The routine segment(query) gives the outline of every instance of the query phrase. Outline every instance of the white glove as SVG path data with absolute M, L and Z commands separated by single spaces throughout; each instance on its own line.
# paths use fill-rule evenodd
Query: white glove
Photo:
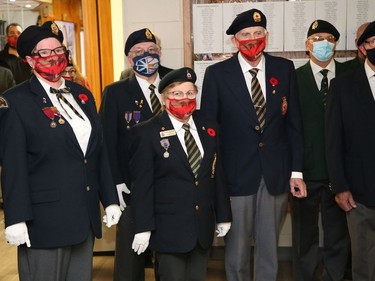
M 135 234 L 134 239 L 132 245 L 132 249 L 139 255 L 144 252 L 147 248 L 148 247 L 151 234 L 151 231 L 148 231 L 144 232 Z
M 120 207 L 121 211 L 124 211 L 126 207 L 126 204 L 123 198 L 123 197 L 122 193 L 130 194 L 130 191 L 127 187 L 125 183 L 121 183 L 116 185 L 118 195 L 120 204 Z
M 22 222 L 6 227 L 5 232 L 5 237 L 9 244 L 18 246 L 22 244 L 26 243 L 27 247 L 31 247 L 30 238 L 29 240 L 28 230 L 25 222 Z
M 222 222 L 224 223 L 219 223 L 218 222 L 217 227 L 216 234 L 217 232 L 217 237 L 223 237 L 227 234 L 231 227 L 231 222 Z
M 105 213 L 107 214 L 103 216 L 103 222 L 107 224 L 106 225 L 109 229 L 112 225 L 116 225 L 118 222 L 122 213 L 119 206 L 115 204 L 112 204 L 105 208 Z

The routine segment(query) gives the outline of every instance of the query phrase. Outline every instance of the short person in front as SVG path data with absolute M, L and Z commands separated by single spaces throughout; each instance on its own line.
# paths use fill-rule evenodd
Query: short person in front
M 2 161 L 2 169 L 1 182 L 4 202 L 5 230 L 5 237 L 9 244 L 18 246 L 18 272 L 20 281 L 91 281 L 94 237 L 101 238 L 101 224 L 100 201 L 103 205 L 106 213 L 105 219 L 108 227 L 117 223 L 121 214 L 116 188 L 113 182 L 103 141 L 101 125 L 92 94 L 85 88 L 75 83 L 63 80 L 61 72 L 66 66 L 65 49 L 62 45 L 63 35 L 54 22 L 49 21 L 41 26 L 29 26 L 18 39 L 17 50 L 20 55 L 32 68 L 35 76 L 5 92 L 0 98 L 0 157 Z
M 212 244 L 216 221 L 218 237 L 226 236 L 231 224 L 231 212 L 228 192 L 224 183 L 221 165 L 221 159 L 218 144 L 218 134 L 216 124 L 212 122 L 208 122 L 192 116 L 195 110 L 197 89 L 195 85 L 196 75 L 192 69 L 186 67 L 168 73 L 161 81 L 159 85 L 163 105 L 165 110 L 159 115 L 133 128 L 133 140 L 131 149 L 132 193 L 132 214 L 134 221 L 135 235 L 132 248 L 140 255 L 148 246 L 155 251 L 159 264 L 158 272 L 161 281 L 205 280 L 209 249 Z

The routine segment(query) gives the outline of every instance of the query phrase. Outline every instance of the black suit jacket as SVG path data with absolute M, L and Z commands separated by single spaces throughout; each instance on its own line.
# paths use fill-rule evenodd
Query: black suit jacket
M 147 231 L 152 231 L 150 242 L 150 249 L 162 252 L 187 252 L 193 249 L 198 241 L 205 250 L 211 246 L 213 239 L 215 224 L 215 217 L 217 222 L 231 222 L 231 212 L 229 198 L 223 178 L 217 135 L 209 134 L 211 128 L 218 132 L 213 122 L 205 122 L 197 118 L 194 119 L 204 151 L 204 156 L 202 160 L 197 180 L 193 174 L 187 156 L 177 136 L 162 137 L 159 132 L 172 130 L 173 126 L 167 113 L 165 112 L 133 128 L 134 137 L 131 150 L 131 169 L 133 178 L 132 189 L 132 213 L 134 220 L 135 233 Z M 170 157 L 164 157 L 165 150 L 161 144 L 161 139 L 168 139 L 170 144 L 168 151 Z
M 140 118 L 139 122 L 143 122 L 149 119 L 153 116 L 152 110 L 149 106 L 135 76 L 136 75 L 132 75 L 127 79 L 115 82 L 105 87 L 102 101 L 99 112 L 103 122 L 104 136 L 107 146 L 111 168 L 115 184 L 125 183 L 129 189 L 130 187 L 129 158 L 128 152 L 130 143 L 130 128 L 136 124 L 134 117 L 134 111 L 140 111 Z M 133 116 L 129 124 L 126 122 L 125 115 L 126 112 L 131 112 Z M 126 204 L 130 204 L 129 194 L 124 196 Z M 161 73 L 158 74 L 162 77 Z
M 375 177 L 374 177 L 375 165 L 375 101 L 365 72 L 364 65 L 354 70 L 332 80 L 330 87 L 330 92 L 327 99 L 326 114 L 326 148 L 328 169 L 333 191 L 337 193 L 349 190 L 352 192 L 353 196 L 356 201 L 369 207 L 375 207 Z
M 323 101 L 320 91 L 316 83 L 314 75 L 312 71 L 310 61 L 296 70 L 299 90 L 299 97 L 301 108 L 303 124 L 304 140 L 304 164 L 303 173 L 304 179 L 309 181 L 328 180 L 328 173 L 326 164 L 325 149 L 324 116 L 325 107 Z M 337 77 L 343 74 L 346 70 L 346 66 L 340 62 L 334 61 L 335 65 L 335 76 Z
M 53 248 L 82 243 L 91 232 L 97 237 L 101 237 L 101 219 L 99 199 L 105 208 L 111 204 L 118 204 L 117 193 L 111 176 L 106 153 L 103 145 L 102 130 L 99 117 L 97 113 L 93 96 L 87 89 L 70 81 L 66 81 L 66 85 L 71 88 L 72 94 L 89 119 L 92 129 L 86 154 L 84 155 L 73 131 L 68 122 L 62 125 L 58 124 L 56 117 L 57 128 L 50 128 L 51 121 L 43 112 L 42 108 L 53 106 L 47 94 L 37 78 L 33 77 L 8 91 L 3 95 L 8 102 L 9 106 L 1 121 L 1 149 L 0 153 L 3 159 L 2 178 L 2 184 L 4 203 L 5 225 L 9 226 L 26 220 L 32 248 Z M 78 96 L 81 92 L 89 98 L 86 103 L 82 105 Z
M 220 126 L 222 144 L 223 164 L 226 177 L 231 196 L 245 196 L 257 193 L 262 175 L 265 180 L 269 192 L 274 195 L 288 191 L 291 171 L 302 171 L 302 164 L 303 145 L 301 119 L 295 71 L 292 62 L 283 58 L 275 57 L 265 54 L 266 92 L 267 111 L 264 132 L 260 132 L 257 117 L 238 59 L 238 54 L 229 59 L 211 66 L 207 68 L 202 86 L 202 100 L 200 113 L 208 119 L 217 121 Z

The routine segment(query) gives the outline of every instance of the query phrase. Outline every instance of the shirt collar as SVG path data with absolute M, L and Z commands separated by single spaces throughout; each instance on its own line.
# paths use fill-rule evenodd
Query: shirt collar
M 335 73 L 335 66 L 334 59 L 332 59 L 328 65 L 324 68 L 323 68 L 315 63 L 311 60 L 310 59 L 310 64 L 312 71 L 314 75 L 318 74 L 322 69 L 326 69 L 333 74 Z
M 173 126 L 176 132 L 181 131 L 179 130 L 184 130 L 182 127 L 184 123 L 178 120 L 172 115 L 168 113 L 168 117 L 169 116 Z M 195 130 L 196 132 L 196 126 L 193 120 L 193 117 L 191 116 L 188 121 L 187 124 L 191 125 L 190 126 L 190 130 Z
M 149 92 L 150 91 L 149 88 L 150 84 L 147 80 L 140 77 L 136 75 L 135 76 L 144 94 Z M 158 93 L 158 86 L 160 81 L 160 77 L 158 72 L 155 80 L 152 84 L 156 87 L 155 89 L 155 93 Z
M 364 64 L 364 66 L 367 78 L 369 79 L 375 75 L 375 71 L 371 69 L 367 62 L 368 59 L 367 58 Z
M 48 84 L 48 83 L 41 79 L 37 76 L 36 77 L 39 81 L 44 89 L 45 89 L 46 93 L 48 93 L 49 95 L 50 91 L 51 85 Z M 66 87 L 65 85 L 65 81 L 66 80 L 62 79 L 62 83 L 58 89 L 61 89 Z
M 243 73 L 245 74 L 245 73 L 249 72 L 249 70 L 253 68 L 257 68 L 260 71 L 264 73 L 265 71 L 265 61 L 264 56 L 262 53 L 261 59 L 257 66 L 256 67 L 252 67 L 243 57 L 241 53 L 238 53 L 238 58 L 240 65 L 241 68 Z

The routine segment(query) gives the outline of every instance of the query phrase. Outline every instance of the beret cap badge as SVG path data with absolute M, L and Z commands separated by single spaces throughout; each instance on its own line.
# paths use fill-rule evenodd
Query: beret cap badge
M 53 22 L 51 24 L 51 32 L 56 35 L 58 35 L 59 29 L 57 25 Z
M 192 78 L 192 76 L 190 72 L 189 71 L 188 69 L 187 71 L 187 79 L 191 80 Z
M 153 36 L 149 29 L 147 28 L 146 27 L 145 35 L 148 40 L 152 40 Z
M 258 12 L 254 12 L 253 14 L 253 18 L 254 22 L 261 22 L 262 18 L 261 20 L 261 16 Z
M 315 23 L 312 24 L 312 28 L 313 30 L 317 28 L 318 26 L 318 21 L 317 20 L 313 22 Z

